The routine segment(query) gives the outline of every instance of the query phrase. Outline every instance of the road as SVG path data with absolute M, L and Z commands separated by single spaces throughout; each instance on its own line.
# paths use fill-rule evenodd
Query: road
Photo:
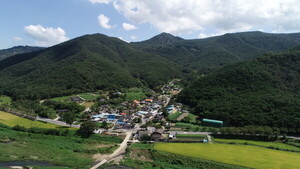
M 56 120 L 45 118 L 44 118 L 37 116 L 36 119 L 37 120 L 46 122 L 62 126 L 65 126 L 70 127 L 70 125 L 64 122 Z M 78 128 L 80 128 L 80 125 L 71 125 L 71 127 Z
M 125 153 L 127 146 L 127 144 L 132 134 L 132 132 L 126 132 L 126 136 L 122 143 L 120 145 L 118 149 L 117 149 L 110 155 L 105 159 L 96 164 L 95 166 L 91 167 L 91 169 L 96 169 L 100 167 L 100 166 L 104 164 L 108 161 L 112 160 L 117 157 Z

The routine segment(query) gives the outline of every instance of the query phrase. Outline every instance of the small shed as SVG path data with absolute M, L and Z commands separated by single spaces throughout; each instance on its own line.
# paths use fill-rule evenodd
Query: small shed
M 210 119 L 202 119 L 202 124 L 203 126 L 218 127 L 223 127 L 223 121 L 216 120 Z

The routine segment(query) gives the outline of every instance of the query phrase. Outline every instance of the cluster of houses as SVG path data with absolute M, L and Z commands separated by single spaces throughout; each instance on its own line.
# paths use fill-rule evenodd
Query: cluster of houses
M 166 140 L 168 139 L 168 135 L 164 130 L 160 129 L 156 129 L 153 127 L 147 127 L 147 129 L 143 129 L 138 131 L 133 137 L 133 140 L 148 141 L 159 141 Z
M 133 121 L 138 118 L 153 118 L 158 116 L 162 112 L 159 112 L 164 103 L 161 99 L 152 97 L 153 98 L 148 98 L 140 101 L 136 100 L 129 102 L 125 101 L 120 105 L 127 108 L 122 110 L 113 109 L 108 105 L 101 105 L 98 112 L 93 112 L 91 116 L 91 121 L 98 122 L 102 122 L 113 123 L 115 129 L 125 128 L 129 128 L 134 126 Z

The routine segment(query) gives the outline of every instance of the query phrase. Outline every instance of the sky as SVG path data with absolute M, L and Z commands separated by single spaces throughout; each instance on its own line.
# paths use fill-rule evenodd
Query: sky
M 300 32 L 300 0 L 0 0 L 0 49 L 8 48 L 19 45 L 25 45 L 49 47 L 86 34 L 100 33 L 119 38 L 127 42 L 146 40 L 160 33 L 165 32 L 187 39 L 205 38 L 229 33 L 251 31 L 261 31 L 271 33 L 285 33 Z

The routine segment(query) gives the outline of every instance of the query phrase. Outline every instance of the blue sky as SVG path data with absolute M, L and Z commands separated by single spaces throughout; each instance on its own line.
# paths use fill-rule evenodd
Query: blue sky
M 226 1 L 220 0 L 0 0 L 0 49 L 7 48 L 18 45 L 49 46 L 54 45 L 73 38 L 87 34 L 100 33 L 120 38 L 127 42 L 144 40 L 163 32 L 167 32 L 188 39 L 202 38 L 219 35 L 226 33 L 258 30 L 266 32 L 281 33 L 299 32 L 300 28 L 300 8 L 299 1 L 295 0 L 227 0 Z

